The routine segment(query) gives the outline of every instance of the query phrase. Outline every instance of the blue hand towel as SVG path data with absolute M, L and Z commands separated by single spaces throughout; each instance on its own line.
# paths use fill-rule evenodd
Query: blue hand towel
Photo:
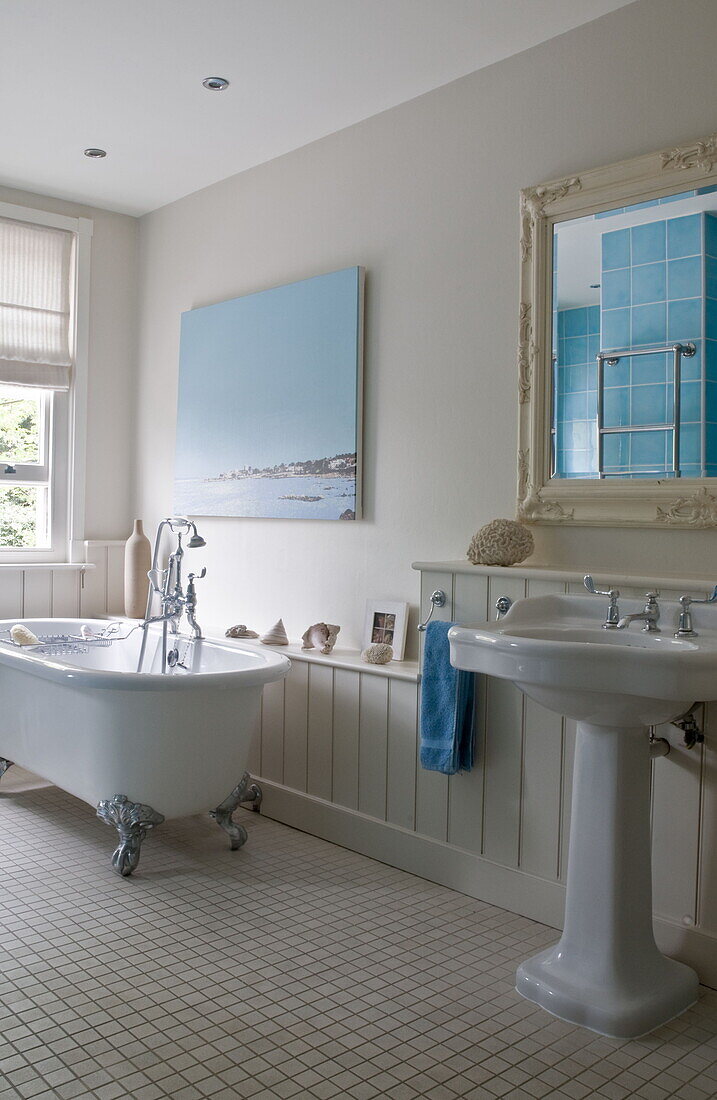
M 474 755 L 474 721 L 475 677 L 473 673 L 455 669 L 450 662 L 450 649 L 447 635 L 452 623 L 433 621 L 427 624 L 421 685 L 421 728 L 420 761 L 423 768 L 449 774 L 471 769 Z

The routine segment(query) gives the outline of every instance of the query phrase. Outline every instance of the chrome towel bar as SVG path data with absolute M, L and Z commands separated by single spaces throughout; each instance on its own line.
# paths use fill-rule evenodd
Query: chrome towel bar
M 662 430 L 672 431 L 672 473 L 675 478 L 680 477 L 681 383 L 681 358 L 693 358 L 696 353 L 696 345 L 691 342 L 683 344 L 678 342 L 666 347 L 630 349 L 625 349 L 610 351 L 600 351 L 597 356 L 597 439 L 598 477 L 603 480 L 606 476 L 604 466 L 604 440 L 606 435 Z M 671 353 L 673 357 L 673 422 L 660 425 L 624 425 L 604 427 L 604 367 L 617 365 L 621 358 L 630 358 L 645 355 Z
M 431 606 L 429 614 L 425 621 L 418 624 L 417 628 L 420 632 L 424 632 L 433 615 L 436 608 L 442 608 L 446 603 L 447 599 L 445 591 L 438 589 L 432 593 L 430 598 Z

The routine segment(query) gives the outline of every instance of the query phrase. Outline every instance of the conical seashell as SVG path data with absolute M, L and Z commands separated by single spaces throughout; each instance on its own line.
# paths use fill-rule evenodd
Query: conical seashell
M 322 654 L 328 655 L 335 646 L 337 636 L 340 631 L 340 627 L 336 625 L 328 624 L 322 622 L 311 625 L 307 630 L 302 637 L 302 649 L 306 650 L 314 648 L 318 648 Z
M 225 633 L 225 637 L 236 638 L 246 638 L 255 639 L 259 637 L 258 633 L 249 629 L 245 624 L 238 624 L 227 629 Z
M 261 642 L 268 645 L 289 645 L 289 640 L 282 619 L 276 622 L 272 628 L 260 637 Z

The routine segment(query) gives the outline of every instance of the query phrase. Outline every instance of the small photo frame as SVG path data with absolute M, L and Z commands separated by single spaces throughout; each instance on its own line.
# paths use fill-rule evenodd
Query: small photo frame
M 364 645 L 383 643 L 391 645 L 394 651 L 393 660 L 401 661 L 404 655 L 407 625 L 408 609 L 408 602 L 369 599 L 366 603 L 366 608 L 364 634 Z

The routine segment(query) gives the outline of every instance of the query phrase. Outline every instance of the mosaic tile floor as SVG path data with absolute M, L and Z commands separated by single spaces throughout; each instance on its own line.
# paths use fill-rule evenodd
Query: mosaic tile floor
M 555 939 L 554 931 L 244 811 L 239 815 L 250 832 L 246 848 L 231 854 L 224 834 L 207 818 L 166 823 L 146 842 L 137 876 L 121 881 L 108 866 L 115 836 L 85 804 L 14 769 L 2 780 L 0 816 L 0 1097 L 81 1097 L 185 1100 L 250 1098 L 393 1098 L 590 1097 L 700 1100 L 717 1094 L 717 991 L 703 990 L 699 1005 L 642 1041 L 612 1041 L 553 1019 L 518 997 L 512 986 L 518 960 Z

